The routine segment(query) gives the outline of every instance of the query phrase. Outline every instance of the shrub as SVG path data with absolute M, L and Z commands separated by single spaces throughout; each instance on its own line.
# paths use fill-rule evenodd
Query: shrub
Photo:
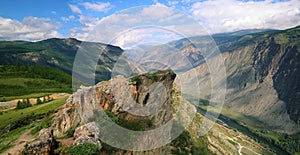
M 42 104 L 42 102 L 40 98 L 38 96 L 37 99 L 36 104 L 39 104 L 37 105 Z
M 74 155 L 94 155 L 99 154 L 100 150 L 100 147 L 97 145 L 90 143 L 86 142 L 84 143 L 76 146 L 72 146 L 68 149 L 68 153 Z
M 129 82 L 133 82 L 140 83 L 141 81 L 141 80 L 139 76 L 135 76 L 131 78 L 130 77 Z
M 144 75 L 144 76 L 152 80 L 157 81 L 158 80 L 158 76 L 157 76 L 153 74 L 148 74 L 150 73 Z
M 24 100 L 24 98 L 21 102 L 20 99 L 17 103 L 16 109 L 23 109 L 29 107 L 31 107 L 32 106 L 29 101 L 29 99 Z
M 75 130 L 76 129 L 72 129 L 72 128 L 68 130 L 67 130 L 65 134 L 66 134 L 66 137 L 73 137 Z

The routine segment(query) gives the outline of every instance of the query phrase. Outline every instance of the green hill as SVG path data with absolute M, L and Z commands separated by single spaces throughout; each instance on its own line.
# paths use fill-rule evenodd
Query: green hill
M 89 60 L 95 57 L 95 54 L 98 54 L 99 58 L 96 73 L 96 82 L 107 80 L 111 79 L 110 73 L 115 63 L 119 57 L 123 52 L 121 48 L 114 46 L 101 43 L 89 42 L 83 42 L 73 38 L 62 39 L 54 38 L 36 42 L 18 41 L 0 41 L 0 65 L 12 65 L 18 63 L 23 65 L 40 66 L 47 66 L 59 69 L 70 75 L 72 74 L 74 60 L 76 59 L 76 55 L 79 48 L 85 51 L 81 53 L 81 60 L 85 60 L 80 67 L 84 67 L 85 68 L 89 67 L 93 69 L 96 66 L 85 66 L 87 65 L 91 65 Z M 79 79 L 84 79 L 91 78 L 94 74 L 75 73 Z
M 21 65 L 18 64 L 14 65 L 0 65 L 0 101 L 4 101 L 11 100 L 17 98 L 25 98 L 36 97 L 43 94 L 64 92 L 71 93 L 72 91 L 72 77 L 64 72 L 57 69 L 45 66 L 35 66 Z

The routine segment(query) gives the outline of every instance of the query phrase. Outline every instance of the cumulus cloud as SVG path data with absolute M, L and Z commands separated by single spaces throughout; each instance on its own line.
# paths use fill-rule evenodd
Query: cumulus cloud
M 85 9 L 94 11 L 99 12 L 105 12 L 109 11 L 112 7 L 112 5 L 108 2 L 97 2 L 95 3 L 85 2 L 81 4 L 85 7 Z
M 185 3 L 190 3 L 184 6 L 188 7 L 189 13 L 193 16 L 187 16 L 177 11 L 173 8 L 169 8 L 156 0 L 154 5 L 143 7 L 133 8 L 122 11 L 100 19 L 94 17 L 80 15 L 79 22 L 81 23 L 82 27 L 72 30 L 72 34 L 83 40 L 110 43 L 126 48 L 130 47 L 140 42 L 149 41 L 150 37 L 154 38 L 162 43 L 180 38 L 201 35 L 208 35 L 207 30 L 213 33 L 216 33 L 234 31 L 243 29 L 266 28 L 284 29 L 298 25 L 300 25 L 300 1 L 296 0 L 275 2 L 271 0 L 261 1 L 220 0 L 210 0 L 194 2 L 195 0 L 169 1 L 169 5 L 179 5 Z M 159 34 L 154 31 L 147 28 L 141 29 L 139 28 L 153 26 L 159 29 L 163 29 L 174 33 L 176 37 L 167 37 L 172 34 Z
M 119 46 L 123 48 L 129 48 L 139 43 L 152 42 L 157 42 L 163 43 L 184 37 L 188 37 L 196 35 L 203 35 L 207 34 L 202 29 L 201 25 L 197 24 L 193 19 L 187 17 L 183 14 L 165 6 L 159 3 L 155 3 L 157 4 L 145 7 L 131 8 L 103 18 L 102 19 L 85 16 L 80 16 L 79 22 L 84 26 L 81 29 L 81 33 L 77 33 L 77 37 L 84 40 L 99 42 L 110 43 Z
M 86 32 L 90 32 L 90 31 L 94 30 L 94 28 L 98 23 L 99 25 L 100 20 L 101 19 L 89 16 L 80 16 L 79 19 L 79 21 L 82 25 L 82 31 Z
M 197 2 L 193 4 L 190 10 L 194 18 L 202 23 L 212 32 L 216 33 L 221 32 L 234 31 L 244 29 L 260 29 L 267 28 L 280 29 L 284 29 L 296 26 L 300 24 L 300 1 L 296 0 L 286 1 L 274 1 L 270 0 L 262 1 L 251 1 L 229 0 L 206 0 L 208 1 Z
M 124 49 L 128 48 L 135 47 L 141 44 L 157 44 L 166 43 L 167 41 L 174 40 L 180 38 L 178 35 L 168 30 L 157 27 L 149 27 L 151 26 L 147 27 L 131 29 L 120 34 L 115 38 L 111 41 L 111 45 L 112 44 L 119 46 Z
M 75 20 L 75 16 L 71 15 L 67 17 L 61 17 L 61 20 L 65 22 L 69 22 L 70 21 Z
M 5 40 L 18 40 L 22 39 L 36 41 L 36 40 L 40 40 L 48 38 L 58 37 L 62 37 L 63 36 L 56 31 L 62 26 L 59 23 L 55 22 L 48 18 L 27 17 L 22 20 L 24 21 L 12 20 L 14 19 L 0 17 L 0 39 Z
M 88 41 L 96 41 L 92 39 L 93 35 L 92 31 L 96 28 L 94 27 L 99 24 L 100 20 L 101 19 L 89 16 L 86 16 L 80 15 L 78 20 L 81 25 L 80 27 L 77 27 L 70 30 L 69 33 L 70 37 L 73 37 L 81 40 Z
M 68 4 L 70 8 L 73 13 L 82 14 L 82 11 L 78 8 L 80 7 L 75 6 L 77 5 Z

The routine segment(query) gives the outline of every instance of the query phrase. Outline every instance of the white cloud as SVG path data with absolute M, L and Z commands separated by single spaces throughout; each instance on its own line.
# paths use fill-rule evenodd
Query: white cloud
M 284 29 L 299 25 L 300 23 L 300 1 L 296 0 L 287 1 L 279 2 L 275 2 L 271 0 L 261 1 L 251 1 L 245 2 L 237 0 L 206 0 L 208 1 L 197 2 L 193 4 L 190 10 L 194 18 L 198 20 L 206 26 L 210 31 L 215 33 L 219 32 L 234 31 L 244 29 L 265 28 Z
M 82 26 L 82 31 L 87 32 L 88 32 L 92 31 L 97 24 L 99 24 L 100 20 L 99 18 L 95 18 L 90 16 L 80 16 L 79 18 L 79 22 L 81 23 L 83 27 Z
M 95 3 L 85 2 L 81 4 L 88 10 L 90 10 L 98 12 L 105 12 L 109 11 L 112 7 L 112 5 L 108 2 L 99 2 Z
M 168 5 L 172 7 L 174 7 L 179 4 L 179 1 L 167 1 Z
M 155 5 L 152 5 L 148 7 L 143 8 L 141 14 L 140 12 L 139 16 L 143 16 L 149 18 L 155 19 L 157 20 L 163 18 L 165 18 L 173 14 L 173 11 L 170 9 L 169 9 L 164 5 L 160 3 L 156 3 Z
M 146 27 L 142 28 L 131 29 L 128 31 L 124 32 L 119 35 L 113 40 L 110 43 L 118 46 L 124 49 L 135 47 L 141 44 L 159 44 L 166 43 L 171 40 L 175 40 L 180 38 L 180 36 L 170 31 L 156 27 Z
M 61 20 L 65 22 L 69 22 L 70 21 L 75 20 L 75 16 L 71 15 L 67 17 L 61 17 Z
M 100 20 L 101 19 L 89 16 L 85 16 L 81 15 L 79 17 L 79 21 L 81 25 L 81 27 L 77 27 L 70 30 L 69 32 L 69 36 L 72 37 L 85 41 L 96 41 L 92 39 L 93 35 L 92 32 L 95 28 L 95 26 L 99 24 Z
M 78 8 L 80 7 L 75 6 L 77 5 L 68 4 L 70 8 L 73 13 L 82 14 L 82 11 Z
M 61 25 L 59 23 L 55 22 L 48 18 L 27 17 L 22 20 L 24 21 L 21 22 L 17 20 L 12 20 L 14 19 L 0 17 L 0 39 L 5 40 L 31 40 L 33 41 L 56 37 L 62 37 L 62 35 L 57 32 Z
M 73 30 L 72 33 L 76 32 L 76 37 L 82 40 L 109 43 L 119 46 L 123 48 L 128 48 L 140 43 L 151 42 L 158 42 L 163 43 L 184 37 L 188 37 L 196 35 L 204 35 L 202 27 L 193 20 L 191 18 L 187 18 L 183 13 L 177 12 L 173 9 L 169 8 L 162 4 L 156 3 L 157 4 L 145 7 L 140 7 L 128 9 L 101 19 L 87 16 L 80 16 L 79 22 L 83 25 L 79 30 Z

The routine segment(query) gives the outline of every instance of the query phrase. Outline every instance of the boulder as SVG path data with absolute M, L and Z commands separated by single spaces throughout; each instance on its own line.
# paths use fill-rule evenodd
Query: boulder
M 56 147 L 56 142 L 53 136 L 53 130 L 50 128 L 45 128 L 47 129 L 42 129 L 39 133 L 38 138 L 30 143 L 30 144 L 25 146 L 25 148 L 22 152 L 22 153 L 27 154 L 40 154 L 44 155 L 48 154 L 52 154 L 54 153 L 55 145 Z
M 86 124 L 77 128 L 76 129 L 74 133 L 74 139 L 75 139 L 73 143 L 74 146 L 82 144 L 85 142 L 87 142 L 92 143 L 98 145 L 101 149 L 100 132 L 100 131 L 98 127 L 95 122 L 91 122 L 91 123 Z

